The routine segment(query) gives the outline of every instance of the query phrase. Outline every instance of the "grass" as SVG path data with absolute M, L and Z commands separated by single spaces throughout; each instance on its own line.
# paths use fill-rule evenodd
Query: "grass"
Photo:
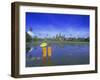
M 66 43 L 64 44 L 69 43 L 76 43 L 74 44 L 79 43 L 88 43 L 90 42 L 82 41 L 48 41 L 48 43 Z
M 88 42 L 84 41 L 47 41 L 48 44 L 89 44 L 89 42 L 87 41 Z M 43 41 L 38 41 L 34 42 L 33 40 L 33 45 L 36 46 L 36 45 L 40 45 Z M 32 44 L 30 43 L 25 43 L 28 44 Z

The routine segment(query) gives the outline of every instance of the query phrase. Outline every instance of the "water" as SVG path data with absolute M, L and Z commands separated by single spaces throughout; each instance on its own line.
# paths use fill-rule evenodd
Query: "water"
M 45 59 L 46 63 L 43 63 L 42 52 L 42 48 L 39 46 L 34 46 L 36 47 L 32 46 L 32 48 L 31 46 L 32 50 L 31 52 L 27 52 L 26 55 L 26 67 L 34 67 L 39 66 L 37 67 L 42 66 L 51 66 L 66 65 L 76 65 L 89 64 L 89 44 L 87 43 L 76 43 L 70 44 L 66 43 L 68 44 L 53 44 L 51 45 L 52 51 L 52 55 L 50 59 L 48 57 Z

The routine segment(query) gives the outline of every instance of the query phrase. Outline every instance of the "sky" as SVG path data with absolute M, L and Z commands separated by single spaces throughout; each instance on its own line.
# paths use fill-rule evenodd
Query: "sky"
M 26 32 L 29 31 L 30 28 L 32 28 L 32 30 L 33 34 L 37 36 L 42 38 L 47 37 L 52 37 L 56 35 L 57 34 L 61 34 L 66 36 L 67 37 L 88 37 L 89 35 L 89 29 L 90 23 L 89 25 L 90 20 L 90 16 L 88 15 L 71 14 L 60 14 L 56 13 L 58 14 L 52 13 L 40 13 L 26 12 Z

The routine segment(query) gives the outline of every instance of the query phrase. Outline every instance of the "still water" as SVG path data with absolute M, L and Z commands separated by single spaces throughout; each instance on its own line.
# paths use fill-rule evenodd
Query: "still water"
M 33 46 L 29 49 L 31 50 L 27 52 L 26 55 L 26 67 L 34 67 L 39 66 L 37 67 L 42 66 L 51 66 L 66 65 L 76 65 L 89 64 L 89 44 L 87 43 L 76 43 L 72 44 L 53 44 L 51 45 L 52 51 L 52 55 L 50 59 L 49 60 L 48 55 L 45 60 L 46 63 L 43 63 L 42 50 L 43 49 L 39 46 L 35 46 L 35 47 Z

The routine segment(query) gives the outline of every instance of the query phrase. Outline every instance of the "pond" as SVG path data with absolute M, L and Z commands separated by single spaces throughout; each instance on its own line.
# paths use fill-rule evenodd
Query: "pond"
M 52 54 L 50 58 L 47 56 L 44 60 L 42 54 L 42 49 L 39 45 L 35 46 L 32 46 L 28 52 L 26 54 L 26 67 L 34 67 L 39 66 L 37 67 L 42 66 L 56 66 L 60 65 L 58 66 L 63 65 L 76 65 L 89 64 L 89 43 L 71 43 L 73 44 L 69 43 L 70 44 L 66 43 L 62 44 L 55 44 L 57 43 L 53 44 L 50 46 L 52 50 L 51 53 L 52 51 L 51 55 Z M 49 46 L 45 47 L 48 48 L 48 47 Z

